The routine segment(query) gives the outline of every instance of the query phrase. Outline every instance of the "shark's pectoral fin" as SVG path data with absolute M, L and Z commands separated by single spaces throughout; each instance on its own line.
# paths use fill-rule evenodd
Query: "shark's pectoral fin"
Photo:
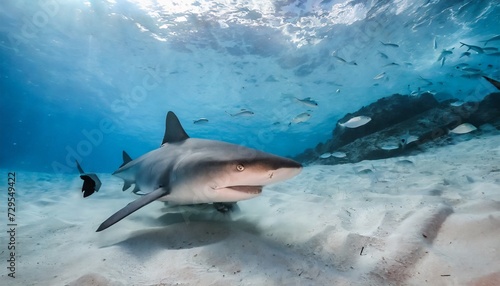
M 84 198 L 89 196 L 93 194 L 94 192 L 98 192 L 101 186 L 101 182 L 97 175 L 93 173 L 85 173 L 79 163 L 76 160 L 77 170 L 78 168 L 80 174 L 80 178 L 84 181 L 82 187 L 83 196 Z
M 166 188 L 159 188 L 154 191 L 145 195 L 134 201 L 130 203 L 126 206 L 114 214 L 102 223 L 96 231 L 99 232 L 111 226 L 129 215 L 144 206 L 159 198 L 169 194 L 170 190 Z

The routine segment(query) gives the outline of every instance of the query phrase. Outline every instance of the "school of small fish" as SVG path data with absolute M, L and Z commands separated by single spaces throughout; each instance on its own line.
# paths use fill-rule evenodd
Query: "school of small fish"
M 438 36 L 433 37 L 432 49 L 438 54 L 437 61 L 441 67 L 445 67 L 448 62 L 452 62 L 457 60 L 468 61 L 478 55 L 493 56 L 500 56 L 499 48 L 487 45 L 500 41 L 500 35 L 496 35 L 487 39 L 479 41 L 482 46 L 464 41 L 459 41 L 456 47 L 441 47 L 439 52 Z M 390 81 L 389 77 L 394 69 L 409 68 L 413 67 L 412 62 L 394 61 L 394 54 L 401 48 L 398 43 L 386 41 L 379 41 L 381 46 L 375 52 L 384 63 L 379 66 L 382 70 L 372 78 L 378 82 L 372 85 L 376 87 Z M 288 120 L 275 121 L 272 125 L 276 126 L 288 121 L 288 126 L 308 122 L 312 117 L 312 109 L 319 107 L 319 102 L 311 97 L 297 97 L 290 93 L 284 95 L 289 97 L 300 105 L 311 109 L 297 114 L 296 116 L 290 116 Z M 500 90 L 500 82 L 485 76 L 484 67 L 470 62 L 461 62 L 452 67 L 460 72 L 457 76 L 473 80 L 484 78 Z M 408 84 L 408 94 L 417 97 L 426 92 L 436 94 L 438 90 L 429 87 L 442 85 L 444 83 L 431 80 L 428 74 L 426 78 L 418 76 L 419 83 Z M 411 143 L 419 140 L 418 136 L 407 133 L 400 137 L 398 143 L 387 143 L 383 145 L 377 145 L 380 149 L 388 151 L 400 149 Z M 339 127 L 352 129 L 364 126 L 372 120 L 370 116 L 360 115 L 338 123 Z M 345 66 L 359 66 L 355 59 L 348 59 L 334 50 L 330 55 L 335 61 Z M 464 123 L 448 131 L 453 134 L 467 134 L 478 129 L 470 123 Z M 333 152 L 325 152 L 317 157 L 321 159 L 333 158 L 345 158 L 348 154 L 338 151 Z M 232 117 L 246 117 L 256 114 L 248 109 L 242 109 L 233 113 L 225 112 Z M 192 121 L 195 125 L 204 124 L 209 122 L 208 118 L 201 117 Z M 452 107 L 458 108 L 465 104 L 462 100 L 457 100 L 448 104 Z M 277 77 L 269 76 L 267 82 L 277 82 Z M 338 86 L 343 85 L 330 80 L 328 84 Z M 331 94 L 338 94 L 342 91 L 338 88 Z M 458 53 L 454 55 L 455 48 Z M 335 69 L 333 65 L 329 67 Z M 488 65 L 489 69 L 493 65 Z

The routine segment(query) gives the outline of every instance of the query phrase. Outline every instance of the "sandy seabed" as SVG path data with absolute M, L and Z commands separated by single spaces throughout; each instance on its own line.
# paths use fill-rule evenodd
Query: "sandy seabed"
M 306 167 L 300 175 L 285 182 L 266 187 L 260 197 L 238 203 L 242 212 L 226 216 L 211 210 L 175 212 L 176 208 L 168 209 L 160 202 L 150 204 L 103 232 L 94 232 L 101 222 L 135 198 L 133 194 L 121 191 L 122 181 L 107 174 L 100 174 L 103 186 L 100 192 L 84 200 L 79 191 L 82 182 L 77 175 L 60 175 L 26 172 L 19 170 L 2 170 L 1 216 L 7 225 L 6 189 L 8 172 L 16 171 L 16 279 L 7 276 L 8 242 L 4 230 L 0 242 L 1 264 L 0 285 L 500 285 L 500 135 L 489 134 L 427 151 L 419 155 L 342 165 Z

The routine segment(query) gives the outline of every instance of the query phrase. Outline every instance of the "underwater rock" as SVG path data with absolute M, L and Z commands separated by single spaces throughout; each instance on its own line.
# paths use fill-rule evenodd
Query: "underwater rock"
M 431 93 L 425 93 L 417 98 L 398 94 L 383 98 L 353 113 L 347 114 L 337 122 L 344 122 L 355 116 L 364 115 L 370 116 L 372 120 L 367 124 L 354 129 L 343 128 L 337 124 L 333 132 L 333 138 L 323 143 L 318 144 L 314 149 L 309 149 L 294 158 L 305 164 L 328 164 L 353 163 L 365 160 L 374 160 L 413 154 L 429 148 L 450 144 L 449 131 L 466 122 L 476 126 L 480 126 L 487 123 L 493 125 L 496 129 L 500 129 L 500 93 L 494 93 L 487 95 L 481 102 L 467 102 L 458 106 L 449 105 L 457 99 L 450 99 L 439 103 Z M 344 152 L 348 155 L 342 159 L 332 156 L 326 158 L 318 158 L 322 153 Z M 410 136 L 413 140 L 404 140 Z
M 367 124 L 354 129 L 342 128 L 337 124 L 333 132 L 333 138 L 324 145 L 331 150 L 335 150 L 354 141 L 359 138 L 361 138 L 413 117 L 421 113 L 438 106 L 439 104 L 432 94 L 428 93 L 424 93 L 419 97 L 414 97 L 397 94 L 387 97 L 382 98 L 371 104 L 362 108 L 356 112 L 347 114 L 336 123 L 346 122 L 352 117 L 364 115 L 370 117 L 371 121 Z

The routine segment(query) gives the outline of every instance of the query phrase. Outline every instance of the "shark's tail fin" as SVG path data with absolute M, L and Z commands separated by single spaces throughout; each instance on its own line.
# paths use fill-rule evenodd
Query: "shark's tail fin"
M 78 169 L 80 174 L 80 178 L 84 181 L 83 184 L 82 188 L 83 196 L 84 198 L 89 196 L 93 194 L 94 192 L 98 192 L 101 186 L 101 182 L 97 175 L 93 173 L 85 173 L 79 163 L 76 160 L 77 169 Z

